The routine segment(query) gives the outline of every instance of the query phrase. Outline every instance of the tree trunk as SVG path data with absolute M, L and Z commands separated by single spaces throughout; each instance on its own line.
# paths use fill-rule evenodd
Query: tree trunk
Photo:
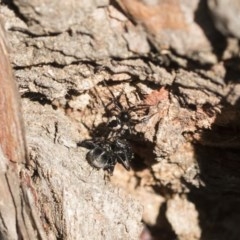
M 142 1 L 136 0 L 100 1 L 29 1 L 2 1 L 0 6 L 2 23 L 6 31 L 10 49 L 10 59 L 19 88 L 21 100 L 17 96 L 7 57 L 7 51 L 3 41 L 5 37 L 1 36 L 1 123 L 0 139 L 2 164 L 1 187 L 3 204 L 0 208 L 1 220 L 0 231 L 4 239 L 171 239 L 238 239 L 240 234 L 237 225 L 240 214 L 238 206 L 240 201 L 238 186 L 240 181 L 239 167 L 239 118 L 240 114 L 239 51 L 238 14 L 240 7 L 237 1 L 206 0 L 182 1 L 174 0 Z M 115 143 L 124 139 L 127 143 L 121 153 L 126 153 L 126 148 L 130 146 L 134 154 L 129 172 L 120 164 L 116 164 L 112 177 L 102 170 L 98 171 L 88 163 L 90 149 L 82 148 L 80 143 L 87 139 L 117 157 L 117 153 L 111 150 Z M 20 101 L 22 105 L 25 133 L 22 127 L 19 106 Z M 118 129 L 109 128 L 110 124 L 118 122 Z

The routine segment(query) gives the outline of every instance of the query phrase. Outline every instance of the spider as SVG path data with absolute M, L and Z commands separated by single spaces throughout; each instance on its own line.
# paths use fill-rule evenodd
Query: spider
M 114 168 L 117 162 L 121 163 L 125 168 L 125 169 L 129 171 L 130 169 L 130 162 L 133 157 L 133 153 L 131 147 L 127 141 L 123 139 L 117 139 L 113 141 L 108 140 L 102 141 L 86 140 L 79 143 L 79 146 L 81 146 L 91 150 L 87 153 L 86 158 L 89 163 L 89 164 L 98 169 L 102 169 L 107 170 L 110 175 L 112 175 L 114 170 Z
M 116 97 L 110 89 L 106 86 L 112 97 L 112 100 L 106 105 L 104 105 L 106 113 L 105 113 L 109 118 L 107 123 L 106 126 L 108 129 L 108 137 L 117 136 L 125 137 L 133 133 L 135 125 L 141 121 L 141 120 L 133 118 L 133 113 L 134 113 L 138 110 L 143 109 L 147 107 L 146 105 L 142 105 L 134 106 L 136 105 L 131 105 L 128 99 L 125 94 L 125 98 L 127 102 L 127 107 L 123 106 L 120 101 L 120 99 L 123 95 L 124 93 L 123 89 L 117 97 Z M 111 107 L 109 106 L 114 105 Z
M 105 82 L 104 83 L 110 93 L 112 98 L 110 102 L 106 106 L 100 97 L 100 99 L 105 109 L 105 114 L 108 118 L 107 123 L 102 123 L 98 126 L 92 130 L 89 129 L 92 135 L 92 139 L 86 140 L 77 145 L 90 149 L 86 156 L 87 161 L 95 168 L 102 169 L 106 170 L 112 175 L 115 166 L 117 162 L 121 163 L 125 167 L 126 171 L 130 169 L 130 162 L 133 157 L 133 152 L 131 146 L 127 140 L 132 133 L 136 124 L 140 122 L 139 120 L 133 118 L 133 114 L 137 110 L 142 108 L 146 108 L 146 105 L 142 105 L 136 106 L 131 105 L 126 95 L 125 96 L 127 103 L 126 107 L 120 103 L 120 99 L 123 95 L 125 91 L 121 91 L 117 98 L 113 93 L 107 86 Z

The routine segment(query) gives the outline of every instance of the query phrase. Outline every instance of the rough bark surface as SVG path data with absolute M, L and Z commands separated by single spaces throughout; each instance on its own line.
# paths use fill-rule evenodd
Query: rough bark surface
M 0 83 L 1 87 L 0 92 L 0 119 L 1 123 L 0 132 L 0 184 L 0 199 L 1 203 L 0 208 L 0 237 L 2 240 L 13 239 L 46 239 L 46 236 L 41 224 L 39 215 L 36 213 L 35 204 L 30 178 L 26 170 L 26 165 L 27 161 L 25 139 L 22 122 L 19 97 L 16 87 L 16 83 L 13 77 L 12 71 L 8 55 L 5 35 L 3 30 L 0 25 L 0 61 L 1 65 L 0 72 Z
M 239 188 L 240 179 L 239 166 L 240 143 L 239 138 L 240 96 L 239 69 L 239 5 L 237 1 L 164 0 L 148 1 L 131 0 L 63 1 L 36 0 L 32 1 L 13 0 L 1 2 L 0 9 L 2 23 L 8 34 L 9 44 L 11 48 L 11 61 L 18 84 L 23 106 L 29 162 L 28 167 L 37 201 L 37 211 L 48 239 L 185 239 L 223 239 L 238 240 L 240 232 L 237 225 L 240 217 L 239 205 L 240 201 Z M 125 109 L 130 105 L 147 105 L 147 110 L 137 112 L 134 117 L 140 120 L 134 127 L 134 131 L 129 140 L 134 150 L 135 156 L 132 162 L 132 170 L 128 172 L 117 164 L 112 177 L 106 177 L 102 170 L 96 171 L 86 161 L 86 149 L 77 146 L 78 142 L 94 137 L 95 131 L 102 123 L 108 121 L 105 107 L 112 99 L 111 92 L 116 96 L 124 92 L 119 100 Z

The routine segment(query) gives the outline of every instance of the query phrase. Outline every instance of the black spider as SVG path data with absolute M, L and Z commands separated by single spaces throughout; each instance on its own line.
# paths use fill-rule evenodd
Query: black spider
M 105 114 L 108 118 L 107 123 L 102 123 L 98 126 L 92 130 L 89 129 L 92 137 L 92 139 L 84 141 L 77 145 L 90 149 L 86 156 L 87 161 L 94 167 L 99 169 L 101 168 L 108 171 L 111 175 L 117 162 L 121 163 L 125 167 L 126 171 L 130 169 L 130 162 L 133 157 L 133 152 L 129 143 L 126 139 L 130 140 L 134 129 L 136 124 L 140 122 L 137 118 L 134 119 L 133 114 L 137 117 L 136 110 L 144 108 L 146 109 L 146 105 L 142 105 L 134 106 L 130 104 L 126 95 L 125 96 L 127 106 L 121 105 L 120 99 L 124 94 L 123 90 L 118 96 L 115 96 L 111 90 L 107 86 L 105 82 L 104 83 L 108 89 L 111 95 L 112 99 L 106 106 L 100 97 L 100 99 L 105 109 Z
M 133 118 L 133 113 L 134 113 L 136 117 L 136 111 L 140 110 L 141 109 L 146 109 L 147 105 L 131 105 L 126 96 L 125 98 L 127 102 L 127 106 L 123 106 L 120 101 L 120 99 L 123 95 L 123 91 L 116 97 L 110 89 L 108 88 L 109 91 L 112 97 L 112 99 L 105 107 L 106 114 L 105 112 L 105 114 L 108 118 L 107 126 L 108 130 L 108 137 L 117 136 L 121 137 L 125 137 L 133 133 L 135 125 L 141 121 L 141 120 Z
M 133 157 L 133 153 L 131 147 L 127 141 L 123 139 L 116 139 L 112 141 L 108 140 L 101 141 L 87 140 L 86 140 L 78 144 L 81 146 L 91 150 L 87 153 L 86 158 L 89 163 L 89 164 L 98 169 L 102 169 L 106 170 L 112 175 L 115 166 L 117 162 L 121 163 L 125 168 L 126 170 L 130 170 L 130 162 Z

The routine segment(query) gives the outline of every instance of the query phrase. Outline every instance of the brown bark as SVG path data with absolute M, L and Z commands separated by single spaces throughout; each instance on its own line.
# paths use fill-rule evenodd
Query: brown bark
M 19 175 L 23 167 L 27 162 L 27 158 L 25 144 L 25 139 L 22 122 L 22 118 L 19 103 L 20 105 L 19 97 L 14 80 L 10 63 L 8 58 L 8 54 L 5 42 L 6 39 L 3 32 L 2 28 L 0 28 L 0 60 L 1 64 L 0 73 L 0 83 L 1 87 L 0 94 L 0 119 L 1 123 L 0 132 L 0 163 L 1 167 L 0 182 L 1 183 L 0 196 L 1 201 L 0 214 L 1 221 L 0 228 L 0 239 L 46 239 L 40 223 L 40 219 L 36 212 L 36 207 L 33 198 L 30 186 L 28 185 L 32 182 L 26 182 L 27 178 Z
M 239 103 L 240 96 L 239 73 L 239 36 L 237 28 L 238 16 L 235 11 L 239 7 L 237 1 L 231 0 L 228 9 L 224 12 L 226 1 L 187 1 L 183 0 L 131 1 L 120 0 L 109 2 L 105 0 L 95 1 L 31 1 L 13 0 L 12 4 L 0 5 L 3 20 L 11 47 L 11 61 L 20 90 L 26 129 L 26 134 L 30 171 L 25 169 L 30 176 L 24 174 L 23 182 L 33 181 L 32 187 L 27 189 L 35 193 L 34 202 L 38 203 L 37 215 L 41 215 L 41 222 L 48 239 L 137 239 L 142 229 L 141 216 L 148 229 L 143 231 L 141 239 L 154 235 L 155 239 L 225 239 L 238 240 L 239 230 L 236 224 L 240 216 L 238 209 L 240 199 L 238 188 L 240 179 L 239 170 Z M 112 99 L 109 89 L 117 96 L 123 93 L 119 100 L 125 109 L 130 105 L 146 104 L 147 108 L 132 114 L 132 117 L 142 121 L 135 125 L 133 133 L 128 139 L 134 149 L 135 157 L 132 163 L 132 169 L 129 173 L 117 165 L 113 176 L 108 182 L 104 178 L 103 171 L 94 171 L 86 160 L 86 149 L 77 147 L 78 142 L 95 136 L 97 131 L 107 120 L 105 107 Z M 15 164 L 25 163 L 18 154 L 24 154 L 24 138 L 18 119 L 17 101 L 15 102 L 5 101 L 10 105 L 3 107 L 11 110 L 10 118 L 3 121 L 14 123 L 16 135 L 12 136 L 7 128 L 1 134 L 5 134 L 7 138 L 1 137 L 0 142 L 9 138 L 10 144 L 5 145 L 3 153 Z M 8 99 L 17 94 L 9 92 Z M 119 190 L 121 186 L 125 191 Z

